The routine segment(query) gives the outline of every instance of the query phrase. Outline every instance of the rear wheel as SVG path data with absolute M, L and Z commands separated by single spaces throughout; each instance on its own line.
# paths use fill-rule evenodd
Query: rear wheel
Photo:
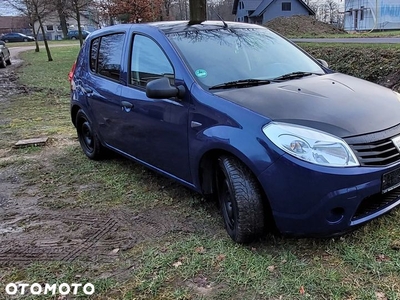
M 29 39 L 25 38 L 24 37 L 23 42 L 28 42 L 28 40 Z
M 240 243 L 247 243 L 252 241 L 261 236 L 264 232 L 264 210 L 262 193 L 258 183 L 249 169 L 242 163 L 235 158 L 230 156 L 222 156 L 218 159 L 217 182 L 217 192 L 222 214 L 227 232 L 234 241 Z
M 81 147 L 83 151 L 87 157 L 94 160 L 101 159 L 103 155 L 104 151 L 102 146 L 98 139 L 97 135 L 92 127 L 90 122 L 85 113 L 81 110 L 79 110 L 76 117 L 76 125 L 78 137 Z
M 0 68 L 5 68 L 7 64 L 5 60 L 3 55 L 1 55 L 0 58 Z
M 78 39 L 74 36 L 70 38 L 72 39 L 70 40 L 74 40 Z

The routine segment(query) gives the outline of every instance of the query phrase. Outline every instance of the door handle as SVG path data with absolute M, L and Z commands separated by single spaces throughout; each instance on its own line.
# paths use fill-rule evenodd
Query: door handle
M 133 105 L 133 104 L 127 101 L 121 101 L 122 106 L 122 110 L 125 110 L 125 112 L 130 112 L 134 106 Z

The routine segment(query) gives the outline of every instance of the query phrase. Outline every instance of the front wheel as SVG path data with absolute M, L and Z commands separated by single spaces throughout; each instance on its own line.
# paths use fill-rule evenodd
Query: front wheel
M 78 137 L 81 147 L 86 156 L 91 159 L 96 160 L 101 159 L 103 155 L 104 150 L 90 122 L 85 113 L 81 110 L 79 110 L 76 117 L 76 125 Z
M 23 42 L 28 42 L 28 40 L 29 39 L 25 38 L 24 37 Z
M 261 236 L 264 232 L 264 209 L 262 193 L 258 183 L 254 176 L 248 168 L 235 158 L 230 156 L 223 156 L 218 159 L 217 180 L 217 192 L 222 214 L 227 232 L 234 241 L 238 243 L 247 243 L 252 241 Z

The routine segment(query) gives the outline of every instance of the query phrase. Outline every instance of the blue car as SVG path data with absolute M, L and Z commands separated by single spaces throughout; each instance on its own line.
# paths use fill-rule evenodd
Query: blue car
M 266 28 L 257 25 L 218 21 L 192 22 L 180 21 L 143 24 L 127 24 L 108 27 L 94 32 L 87 38 L 70 73 L 71 89 L 71 117 L 84 153 L 91 159 L 105 158 L 108 149 L 119 153 L 177 181 L 198 192 L 218 200 L 226 229 L 230 237 L 238 243 L 246 243 L 258 238 L 268 230 L 274 228 L 287 235 L 304 236 L 331 236 L 345 233 L 389 211 L 400 204 L 400 94 L 375 84 L 329 70 L 325 61 L 315 59 L 287 40 Z

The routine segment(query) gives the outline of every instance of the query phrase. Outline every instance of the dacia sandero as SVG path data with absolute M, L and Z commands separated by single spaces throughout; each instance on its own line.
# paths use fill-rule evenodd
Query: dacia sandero
M 391 210 L 400 204 L 400 94 L 384 87 L 330 70 L 325 61 L 314 58 L 283 37 L 264 27 L 252 24 L 218 21 L 191 22 L 186 20 L 143 24 L 126 24 L 107 27 L 93 32 L 86 40 L 70 73 L 71 87 L 71 117 L 84 153 L 91 159 L 101 159 L 109 149 L 169 177 L 202 194 L 218 199 L 227 233 L 235 241 L 241 243 L 249 242 L 259 237 L 272 225 L 283 234 L 299 236 L 331 236 L 347 232 Z

